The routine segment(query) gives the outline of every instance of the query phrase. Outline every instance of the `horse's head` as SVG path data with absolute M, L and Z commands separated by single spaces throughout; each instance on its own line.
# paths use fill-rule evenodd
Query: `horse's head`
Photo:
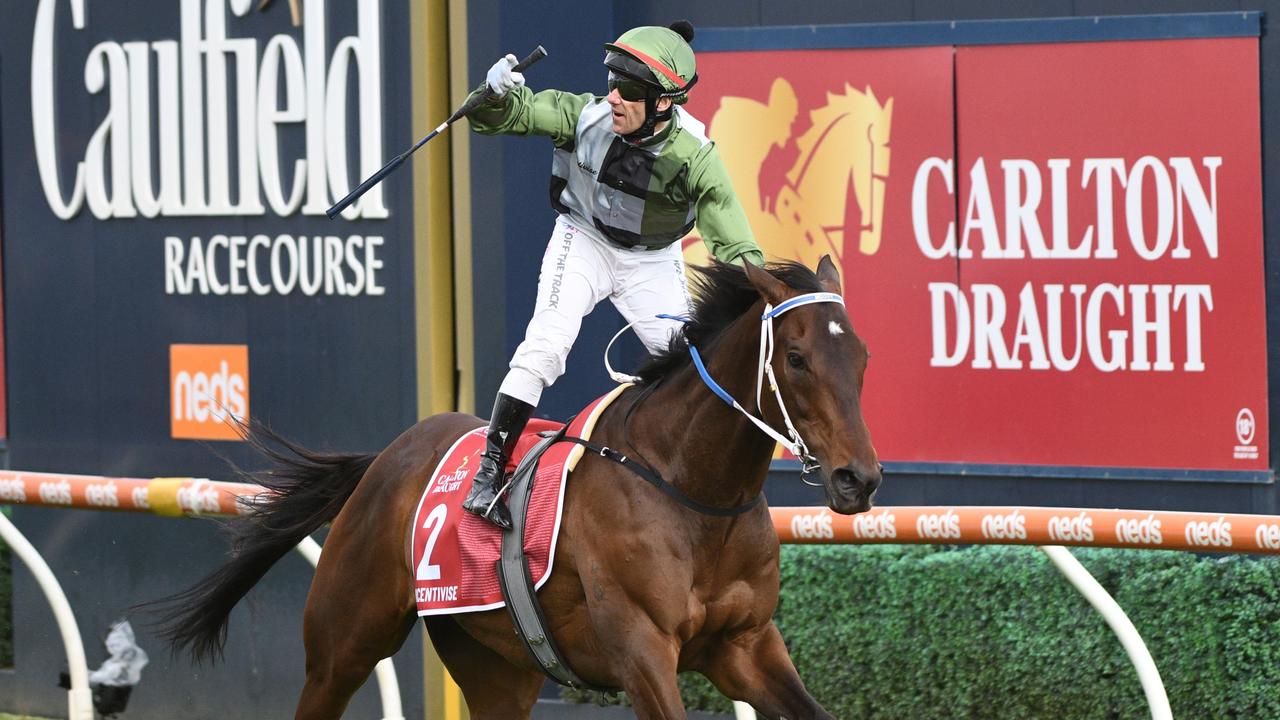
M 833 302 L 820 302 L 794 308 L 774 320 L 774 349 L 771 361 L 786 408 L 800 436 L 819 463 L 828 506 L 837 512 L 851 514 L 868 510 L 883 475 L 860 404 L 869 354 L 865 345 L 854 331 L 844 306 Z M 746 275 L 764 300 L 776 307 L 800 293 L 768 272 L 746 263 Z M 818 263 L 817 276 L 824 290 L 841 294 L 839 273 L 828 255 Z M 767 408 L 770 402 L 762 397 L 761 401 Z

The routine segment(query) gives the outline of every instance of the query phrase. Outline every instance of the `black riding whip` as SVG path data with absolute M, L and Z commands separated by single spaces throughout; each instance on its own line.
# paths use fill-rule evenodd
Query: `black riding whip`
M 443 131 L 456 120 L 467 115 L 481 103 L 492 97 L 494 91 L 486 86 L 484 92 L 458 108 L 451 116 L 410 148 L 389 162 L 362 183 L 341 200 L 328 209 L 326 213 L 329 219 L 333 218 L 398 167 L 411 155 L 423 145 Z M 522 72 L 546 56 L 546 50 L 540 45 L 512 68 L 512 72 Z

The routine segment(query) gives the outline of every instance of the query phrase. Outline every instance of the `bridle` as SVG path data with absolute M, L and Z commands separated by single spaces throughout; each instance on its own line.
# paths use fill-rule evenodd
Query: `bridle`
M 766 303 L 761 319 L 760 346 L 756 390 L 757 409 L 761 407 L 761 396 L 766 376 L 783 417 L 787 432 L 786 436 L 744 408 L 710 376 L 696 347 L 689 343 L 690 355 L 701 378 L 711 391 L 730 406 L 742 413 L 764 433 L 782 445 L 802 462 L 801 479 L 807 484 L 819 486 L 804 477 L 820 468 L 820 463 L 812 454 L 796 429 L 783 400 L 772 366 L 772 357 L 775 346 L 773 320 L 789 310 L 815 303 L 837 303 L 843 306 L 845 300 L 836 292 L 815 292 L 792 297 L 775 307 L 770 303 Z M 611 378 L 620 383 L 634 383 L 640 381 L 637 377 L 614 371 L 608 360 L 608 353 L 614 341 L 632 326 L 634 322 L 627 325 L 614 335 L 605 350 L 605 367 Z M 660 318 L 688 322 L 688 317 L 660 314 Z

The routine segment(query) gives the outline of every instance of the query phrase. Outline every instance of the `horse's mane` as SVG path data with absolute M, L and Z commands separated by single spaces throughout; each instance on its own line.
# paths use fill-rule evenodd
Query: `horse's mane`
M 691 361 L 688 348 L 691 343 L 703 351 L 734 321 L 740 317 L 760 299 L 759 293 L 748 279 L 744 270 L 738 266 L 715 261 L 709 266 L 692 266 L 691 290 L 694 297 L 692 318 L 672 340 L 668 349 L 649 360 L 638 372 L 642 385 L 651 385 Z M 769 263 L 766 270 L 788 286 L 802 292 L 817 292 L 823 290 L 815 273 L 801 263 L 789 262 Z

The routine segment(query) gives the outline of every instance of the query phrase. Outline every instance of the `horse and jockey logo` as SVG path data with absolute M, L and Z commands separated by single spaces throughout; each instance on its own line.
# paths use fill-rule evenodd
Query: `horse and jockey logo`
M 835 256 L 839 267 L 847 251 L 873 256 L 881 245 L 885 196 L 890 164 L 889 142 L 894 98 L 881 103 L 869 85 L 861 91 L 846 83 L 841 92 L 828 92 L 824 104 L 809 111 L 810 126 L 797 135 L 792 129 L 801 111 L 795 90 L 787 78 L 775 78 L 766 102 L 731 95 L 723 97 L 709 124 L 708 136 L 720 146 L 724 163 L 758 241 L 768 258 L 795 260 L 812 267 L 825 253 Z M 695 235 L 684 242 L 686 261 L 695 264 L 706 263 L 705 247 Z

